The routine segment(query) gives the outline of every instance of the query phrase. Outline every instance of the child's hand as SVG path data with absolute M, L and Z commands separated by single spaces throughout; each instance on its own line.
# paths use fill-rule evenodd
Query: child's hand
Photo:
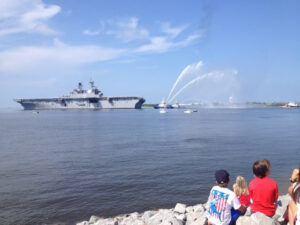
M 292 183 L 293 182 L 294 182 L 299 179 L 299 169 L 294 169 L 290 179 Z

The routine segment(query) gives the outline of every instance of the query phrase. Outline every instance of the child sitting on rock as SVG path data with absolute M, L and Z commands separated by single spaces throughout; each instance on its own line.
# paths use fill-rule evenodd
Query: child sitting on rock
M 232 208 L 239 211 L 239 215 L 245 212 L 245 206 L 241 205 L 238 198 L 234 192 L 228 189 L 229 181 L 229 173 L 225 170 L 219 170 L 215 172 L 216 184 L 218 184 L 211 189 L 207 204 L 207 209 L 206 214 L 208 221 L 208 225 L 229 225 L 235 222 L 232 218 L 233 217 L 237 218 L 239 216 L 234 216 L 231 212 Z
M 246 207 L 250 206 L 250 197 L 248 189 L 247 183 L 244 177 L 240 176 L 239 175 L 236 179 L 236 183 L 233 186 L 234 193 L 238 196 L 240 203 Z
M 270 173 L 270 161 L 265 159 L 256 161 L 253 165 L 253 173 L 255 174 L 256 178 L 251 181 L 249 185 L 249 191 L 252 202 L 250 206 L 252 212 L 261 212 L 267 216 L 271 217 L 275 214 L 276 208 L 275 202 L 277 201 L 278 195 L 278 190 L 277 183 L 273 180 L 268 177 Z

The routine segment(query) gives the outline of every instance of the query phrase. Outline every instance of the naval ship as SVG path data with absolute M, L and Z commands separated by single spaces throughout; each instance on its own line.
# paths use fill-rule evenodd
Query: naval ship
M 56 98 L 46 98 L 24 99 L 15 99 L 13 100 L 21 104 L 24 108 L 24 110 L 31 110 L 54 109 L 140 109 L 142 105 L 145 101 L 145 99 L 141 97 L 105 97 L 101 91 L 97 89 L 92 80 L 90 83 L 91 89 L 87 90 L 87 91 L 83 89 L 82 83 L 78 83 L 78 88 L 73 90 L 69 95 Z

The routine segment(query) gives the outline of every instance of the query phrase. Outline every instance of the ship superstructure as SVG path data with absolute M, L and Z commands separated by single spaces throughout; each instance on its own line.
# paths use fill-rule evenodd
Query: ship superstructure
M 103 93 L 95 86 L 93 81 L 90 81 L 91 88 L 87 91 L 83 89 L 82 83 L 79 83 L 77 88 L 72 91 L 69 95 L 56 98 L 47 98 L 25 99 L 13 99 L 19 103 L 23 106 L 25 110 L 31 110 L 54 109 L 140 109 L 142 105 L 145 101 L 145 99 L 141 97 L 135 97 L 129 96 L 127 97 L 103 96 Z

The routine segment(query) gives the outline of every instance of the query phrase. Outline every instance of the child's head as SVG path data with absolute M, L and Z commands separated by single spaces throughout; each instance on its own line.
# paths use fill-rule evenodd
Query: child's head
M 222 187 L 227 187 L 229 182 L 229 176 L 230 176 L 228 172 L 225 170 L 218 170 L 215 172 L 215 176 L 217 184 Z
M 236 183 L 233 185 L 233 189 L 236 195 L 240 196 L 241 195 L 247 195 L 249 194 L 246 180 L 242 176 L 238 176 L 236 179 Z
M 270 168 L 270 161 L 266 159 L 262 159 L 264 160 L 259 160 L 254 163 L 253 166 L 253 172 L 256 176 L 257 177 L 263 178 L 269 174 Z

